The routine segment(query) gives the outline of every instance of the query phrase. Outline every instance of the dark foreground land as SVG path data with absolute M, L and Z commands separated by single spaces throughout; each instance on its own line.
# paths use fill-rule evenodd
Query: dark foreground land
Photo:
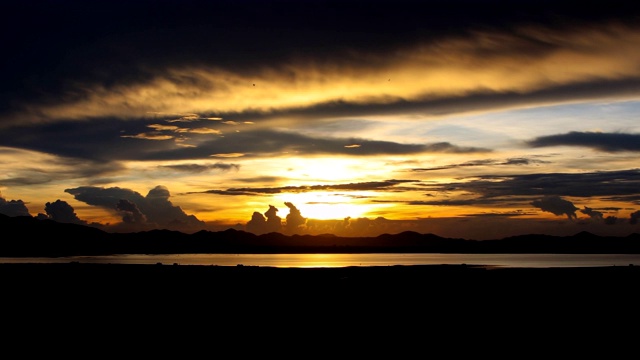
M 164 347 L 185 343 L 205 347 L 245 343 L 234 350 L 279 353 L 292 344 L 304 344 L 306 351 L 342 352 L 345 346 L 359 353 L 364 349 L 375 354 L 382 349 L 412 349 L 411 353 L 451 342 L 461 343 L 448 351 L 470 350 L 493 353 L 508 344 L 519 343 L 523 351 L 557 351 L 558 345 L 570 352 L 592 346 L 609 347 L 635 343 L 640 316 L 640 266 L 621 266 L 582 268 L 497 268 L 469 265 L 386 266 L 331 268 L 280 268 L 244 266 L 65 264 L 0 264 L 2 316 L 3 327 L 12 337 L 4 342 L 64 338 L 63 343 L 82 341 L 94 348 L 122 348 L 124 344 L 161 351 Z M 481 338 L 482 349 L 464 345 Z M 253 343 L 263 341 L 261 348 Z
M 199 302 L 238 304 L 243 303 L 264 304 L 281 300 L 300 303 L 327 300 L 327 304 L 334 302 L 366 301 L 371 304 L 381 302 L 410 304 L 415 303 L 448 305 L 452 300 L 469 304 L 491 301 L 507 302 L 549 301 L 577 300 L 583 303 L 607 303 L 614 299 L 621 304 L 630 298 L 640 307 L 640 296 L 636 295 L 640 287 L 640 266 L 621 266 L 561 268 L 500 268 L 477 265 L 438 265 L 317 268 L 285 268 L 250 266 L 212 266 L 166 264 L 146 265 L 94 264 L 72 262 L 55 264 L 0 264 L 0 277 L 5 298 L 36 296 L 42 300 L 52 300 L 85 298 L 96 301 L 112 299 L 135 301 L 188 301 L 195 305 Z

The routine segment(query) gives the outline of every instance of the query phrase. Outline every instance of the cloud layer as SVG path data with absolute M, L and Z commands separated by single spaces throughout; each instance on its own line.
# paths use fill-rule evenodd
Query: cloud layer
M 637 158 L 640 129 L 636 116 L 640 110 L 640 7 L 632 2 L 613 0 L 606 3 L 555 1 L 517 2 L 491 1 L 269 1 L 161 2 L 144 0 L 126 4 L 111 1 L 55 3 L 33 0 L 5 4 L 0 34 L 4 51 L 0 63 L 5 72 L 0 88 L 0 213 L 99 226 L 115 231 L 161 228 L 192 231 L 233 227 L 259 232 L 330 232 L 353 235 L 413 230 L 480 237 L 506 232 L 563 232 L 581 226 L 596 232 L 636 232 L 640 199 Z

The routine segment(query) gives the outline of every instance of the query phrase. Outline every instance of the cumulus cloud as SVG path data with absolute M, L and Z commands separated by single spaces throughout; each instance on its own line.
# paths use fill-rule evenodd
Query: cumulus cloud
M 280 231 L 282 226 L 282 221 L 281 217 L 276 214 L 279 210 L 275 207 L 269 204 L 269 208 L 264 214 L 266 218 L 266 229 L 268 232 L 273 231 Z
M 116 205 L 116 209 L 123 214 L 122 221 L 126 223 L 146 223 L 146 218 L 144 214 L 140 212 L 138 208 L 134 203 L 130 201 L 125 199 L 120 199 Z
M 577 215 L 575 213 L 578 209 L 571 201 L 565 200 L 558 196 L 546 196 L 540 199 L 532 201 L 531 204 L 535 207 L 539 208 L 543 211 L 552 213 L 559 216 L 562 215 L 566 215 L 568 219 L 572 220 L 577 218 Z
M 301 215 L 300 210 L 294 205 L 290 202 L 283 203 L 289 208 L 289 212 L 286 218 L 285 231 L 288 233 L 294 233 L 298 230 L 305 224 L 307 219 Z
M 255 211 L 254 211 L 251 218 L 247 223 L 246 226 L 246 230 L 253 233 L 257 234 L 261 234 L 266 232 L 265 229 L 266 219 L 264 215 L 259 212 Z
M 145 197 L 133 190 L 116 187 L 106 188 L 89 186 L 66 189 L 65 192 L 72 194 L 76 200 L 117 212 L 124 213 L 123 219 L 130 223 L 139 223 L 142 219 L 146 219 L 148 223 L 155 224 L 157 227 L 185 231 L 196 231 L 204 228 L 205 223 L 192 215 L 187 215 L 179 206 L 175 206 L 169 201 L 170 193 L 166 186 L 159 185 L 151 189 Z
M 629 224 L 637 224 L 640 219 L 640 210 L 639 210 L 630 214 Z
M 45 205 L 45 214 L 38 214 L 38 219 L 47 218 L 58 222 L 67 223 L 79 224 L 83 225 L 87 225 L 86 221 L 80 219 L 75 212 L 72 206 L 66 202 L 58 199 L 54 202 L 47 202 Z
M 588 215 L 588 216 L 597 220 L 603 220 L 603 213 L 599 211 L 593 210 L 593 209 L 586 206 L 585 205 L 584 209 L 580 210 L 581 213 Z
M 372 219 L 364 217 L 354 218 L 348 217 L 343 219 L 343 221 L 336 223 L 335 233 L 349 236 L 353 236 L 361 234 L 365 234 L 369 236 L 390 232 L 398 232 L 402 229 L 394 226 L 392 221 L 383 217 L 379 217 Z
M 246 225 L 247 231 L 252 232 L 256 234 L 262 234 L 272 232 L 280 232 L 282 229 L 282 221 L 281 217 L 277 215 L 278 210 L 274 205 L 269 205 L 269 209 L 264 213 L 264 215 L 258 212 L 254 212 L 250 221 Z
M 246 223 L 245 228 L 248 231 L 257 234 L 262 234 L 272 232 L 281 232 L 287 234 L 293 234 L 301 230 L 305 227 L 307 220 L 301 213 L 299 209 L 291 202 L 285 202 L 284 204 L 288 207 L 289 211 L 284 222 L 278 214 L 278 209 L 270 204 L 268 210 L 264 212 L 264 214 L 254 211 L 250 220 Z
M 13 217 L 18 216 L 31 216 L 25 203 L 21 200 L 11 200 L 7 201 L 0 193 L 0 213 L 9 216 Z

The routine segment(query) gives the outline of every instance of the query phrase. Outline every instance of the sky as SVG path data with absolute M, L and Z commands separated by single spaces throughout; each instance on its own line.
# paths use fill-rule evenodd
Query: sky
M 57 1 L 25 0 L 4 2 L 0 23 L 2 79 L 0 83 L 0 213 L 12 216 L 29 216 L 98 227 L 111 232 L 143 231 L 157 228 L 188 232 L 236 229 L 255 233 L 324 234 L 367 236 L 408 231 L 479 240 L 526 234 L 572 235 L 585 230 L 600 235 L 626 236 L 640 230 L 640 6 L 628 1 L 355 1 L 247 1 Z

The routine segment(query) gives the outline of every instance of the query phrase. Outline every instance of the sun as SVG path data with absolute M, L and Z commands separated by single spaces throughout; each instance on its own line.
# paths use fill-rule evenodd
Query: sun
M 282 202 L 290 202 L 298 209 L 303 217 L 310 219 L 326 220 L 363 217 L 367 212 L 372 210 L 373 205 L 356 202 L 352 194 L 318 191 L 320 192 L 293 193 L 280 195 L 279 197 Z

